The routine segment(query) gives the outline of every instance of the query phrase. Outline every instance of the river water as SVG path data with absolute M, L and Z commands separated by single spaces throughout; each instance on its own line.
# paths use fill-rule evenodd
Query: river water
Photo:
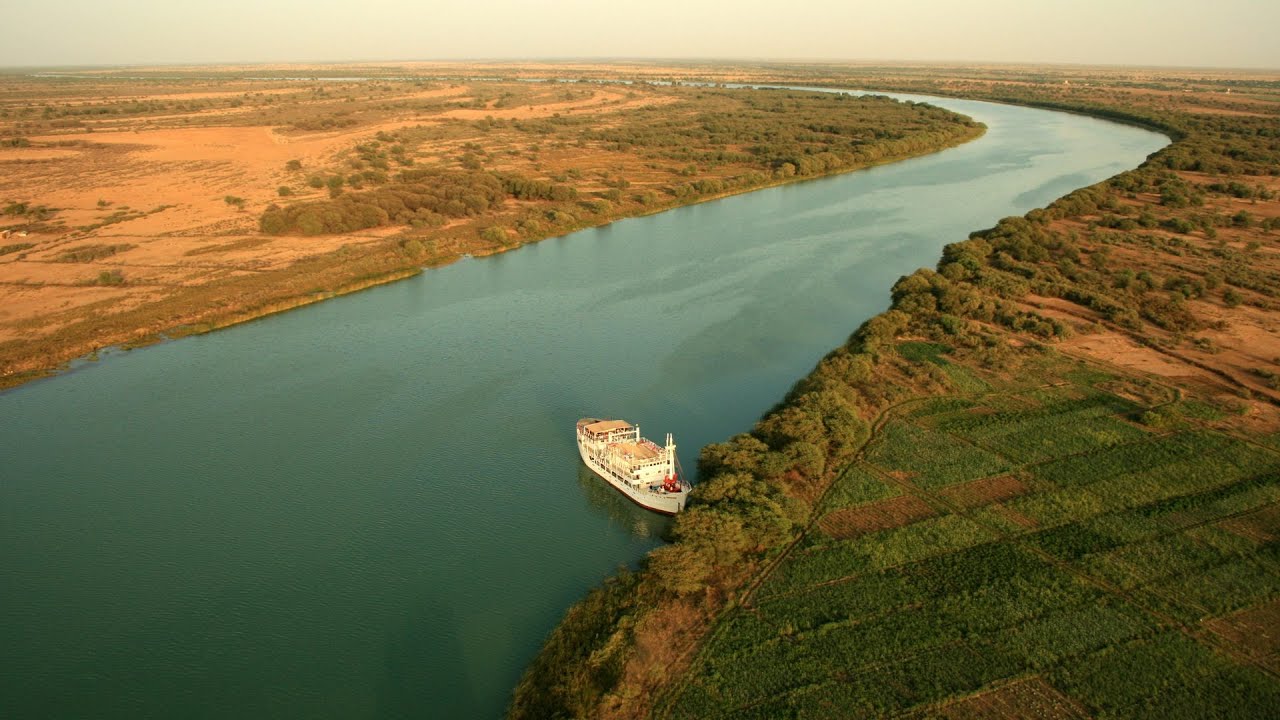
M 521 671 L 565 609 L 591 586 L 659 543 L 666 520 L 635 507 L 580 467 L 572 427 L 580 416 L 624 417 L 656 439 L 675 432 L 684 467 L 692 471 L 699 446 L 744 431 L 825 353 L 887 304 L 891 283 L 920 266 L 934 266 L 944 244 L 1135 165 L 1167 142 L 1154 133 L 1079 116 L 977 102 L 934 99 L 990 126 L 984 138 L 936 155 L 627 220 L 482 259 L 466 260 L 407 280 L 222 331 L 110 357 L 0 395 L 0 717 L 386 718 L 499 716 Z

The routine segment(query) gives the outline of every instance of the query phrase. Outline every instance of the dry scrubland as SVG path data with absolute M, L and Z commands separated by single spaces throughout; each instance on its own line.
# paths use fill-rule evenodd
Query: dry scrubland
M 851 169 L 940 149 L 978 136 L 983 128 L 937 108 L 828 95 L 596 82 L 517 82 L 515 78 L 463 80 L 493 72 L 483 67 L 408 66 L 392 68 L 185 68 L 76 73 L 72 76 L 0 75 L 0 281 L 0 382 L 12 385 L 107 344 L 137 345 L 209 329 L 400 277 L 470 254 L 488 254 L 568 231 L 755 187 Z
M 1280 708 L 1280 505 L 1280 77 L 1273 74 L 1047 68 L 705 66 L 687 70 L 700 80 L 743 79 L 948 94 L 1082 112 L 1157 128 L 1175 140 L 1141 167 L 951 244 L 937 266 L 898 281 L 889 311 L 869 321 L 795 386 L 750 432 L 702 450 L 699 486 L 673 528 L 673 545 L 653 551 L 649 564 L 611 579 L 568 612 L 515 691 L 511 717 L 823 718 L 846 717 L 1052 717 L 1257 718 Z

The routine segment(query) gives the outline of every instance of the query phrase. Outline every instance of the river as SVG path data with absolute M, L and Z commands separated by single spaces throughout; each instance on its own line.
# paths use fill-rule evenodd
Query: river
M 919 267 L 935 265 L 943 245 L 1131 167 L 1168 142 L 1162 135 L 1076 115 L 955 99 L 930 100 L 988 124 L 984 138 L 931 156 L 701 204 L 552 239 L 495 257 L 465 260 L 414 278 L 221 331 L 111 356 L 0 396 L 0 717 L 386 718 L 499 716 L 521 671 L 563 612 L 591 586 L 659 543 L 666 520 L 635 507 L 581 468 L 573 440 L 573 422 L 585 415 L 629 418 L 654 439 L 673 431 L 684 467 L 692 471 L 699 447 L 743 431 L 866 318 L 886 308 L 892 282 Z

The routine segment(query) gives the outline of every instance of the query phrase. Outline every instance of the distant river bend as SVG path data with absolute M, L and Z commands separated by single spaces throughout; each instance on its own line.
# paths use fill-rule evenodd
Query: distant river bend
M 826 352 L 886 304 L 896 278 L 937 261 L 943 245 L 1136 165 L 1168 141 L 1155 133 L 1075 115 L 955 99 L 911 97 L 967 114 L 990 128 L 981 139 L 937 154 L 855 173 L 760 191 L 588 230 L 218 332 L 126 353 L 0 395 L 0 691 L 1 717 L 399 718 L 499 716 L 522 669 L 566 608 L 602 578 L 656 546 L 664 521 L 636 508 L 579 468 L 572 423 L 584 415 L 625 417 L 654 437 L 675 433 L 684 467 L 692 469 L 698 448 L 745 430 Z

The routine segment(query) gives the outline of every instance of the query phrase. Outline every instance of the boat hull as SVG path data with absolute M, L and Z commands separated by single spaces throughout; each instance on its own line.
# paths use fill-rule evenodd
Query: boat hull
M 686 498 L 685 494 L 664 496 L 656 496 L 650 493 L 635 489 L 613 478 L 591 457 L 579 446 L 580 455 L 585 465 L 596 475 L 633 502 L 648 510 L 666 515 L 676 515 L 683 509 Z
M 665 515 L 676 515 L 683 509 L 687 500 L 687 492 L 659 494 L 633 486 L 612 475 L 602 462 L 592 456 L 580 436 L 577 443 L 580 456 L 583 462 L 592 472 L 630 500 L 645 509 Z

